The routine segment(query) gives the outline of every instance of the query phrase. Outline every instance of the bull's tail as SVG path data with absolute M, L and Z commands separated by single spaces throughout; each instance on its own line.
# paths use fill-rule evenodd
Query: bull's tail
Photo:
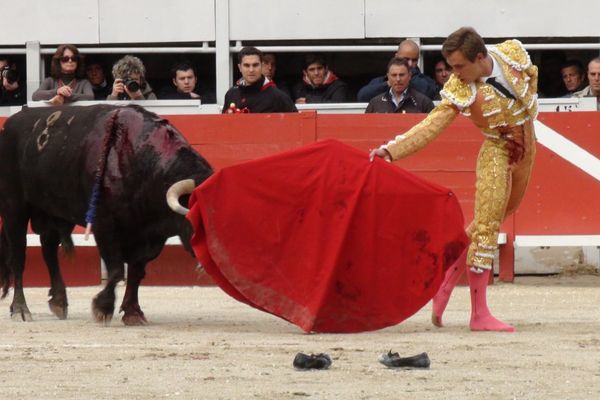
M 12 272 L 8 264 L 7 259 L 7 250 L 7 242 L 1 219 L 0 222 L 0 282 L 1 292 L 0 299 L 4 299 L 7 295 L 12 279 Z
M 61 235 L 60 240 L 61 246 L 65 255 L 69 258 L 69 259 L 73 257 L 74 253 L 74 245 L 71 234 L 66 234 L 68 235 Z
M 94 183 L 85 219 L 86 223 L 85 237 L 86 241 L 90 233 L 92 225 L 95 219 L 97 207 L 100 199 L 102 181 L 103 181 L 106 169 L 108 157 L 110 150 L 114 143 L 119 130 L 119 126 L 118 119 L 120 110 L 116 109 L 110 116 L 106 124 L 105 133 L 102 152 L 99 158 L 96 169 Z

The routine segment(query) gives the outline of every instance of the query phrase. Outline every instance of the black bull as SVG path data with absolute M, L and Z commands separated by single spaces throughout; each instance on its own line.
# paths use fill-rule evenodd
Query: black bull
M 74 225 L 85 226 L 85 218 L 95 181 L 100 183 L 96 214 L 92 229 L 100 255 L 105 262 L 108 274 L 107 284 L 92 301 L 92 313 L 99 322 L 109 320 L 115 311 L 115 285 L 124 278 L 124 263 L 128 264 L 127 285 L 121 308 L 125 324 L 141 324 L 146 320 L 138 302 L 138 288 L 144 276 L 146 264 L 158 256 L 167 238 L 178 235 L 188 250 L 191 227 L 183 216 L 172 211 L 165 200 L 166 191 L 177 182 L 191 178 L 196 186 L 212 174 L 212 167 L 186 141 L 180 132 L 165 120 L 137 106 L 122 107 L 106 105 L 70 107 L 27 108 L 7 119 L 0 135 L 0 214 L 3 224 L 0 239 L 0 283 L 6 296 L 12 274 L 14 293 L 11 312 L 13 318 L 31 320 L 23 291 L 23 280 L 28 222 L 40 237 L 43 255 L 51 277 L 50 308 L 60 318 L 65 318 L 67 313 L 66 290 L 59 270 L 57 253 L 60 242 L 67 251 L 72 245 L 70 234 Z

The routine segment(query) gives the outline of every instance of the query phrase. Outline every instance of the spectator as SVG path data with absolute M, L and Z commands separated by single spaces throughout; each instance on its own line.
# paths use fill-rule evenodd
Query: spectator
M 389 90 L 372 98 L 369 103 L 366 109 L 365 113 L 429 113 L 434 107 L 432 100 L 414 89 L 410 86 L 411 76 L 408 63 L 406 59 L 394 57 L 389 61 L 387 69 L 387 82 L 389 86 Z
M 566 57 L 564 51 L 549 50 L 541 53 L 541 60 L 539 70 L 539 97 L 548 98 L 554 98 L 561 97 L 564 93 L 564 87 L 562 81 L 556 78 L 560 76 L 560 71 L 562 64 L 566 61 Z
M 439 93 L 443 88 L 445 84 L 448 80 L 452 72 L 451 67 L 447 64 L 446 60 L 442 58 L 434 64 L 434 78 L 436 85 L 436 92 L 437 92 L 435 100 L 441 100 L 441 97 Z
M 321 55 L 311 54 L 306 56 L 303 71 L 303 79 L 293 88 L 293 94 L 296 104 L 317 103 L 340 103 L 349 101 L 348 86 L 336 76 L 334 72 L 329 70 L 325 60 Z
M 214 103 L 216 102 L 214 97 L 200 90 L 198 81 L 195 70 L 191 64 L 185 60 L 174 65 L 171 69 L 172 86 L 160 96 L 163 99 L 200 99 L 202 103 Z
M 91 84 L 94 95 L 94 100 L 106 100 L 107 96 L 111 93 L 112 89 L 112 85 L 107 81 L 106 77 L 105 70 L 102 64 L 99 60 L 89 59 L 86 62 L 86 66 L 85 70 L 87 78 Z
M 94 95 L 91 84 L 87 79 L 83 78 L 85 69 L 84 68 L 83 61 L 78 50 L 74 45 L 68 44 L 63 44 L 58 47 L 51 60 L 51 76 L 45 79 L 37 90 L 33 93 L 32 98 L 34 101 L 47 100 L 54 105 L 60 105 L 80 100 L 94 100 Z
M 407 59 L 411 72 L 411 86 L 415 89 L 433 100 L 437 94 L 435 81 L 422 73 L 418 67 L 419 56 L 420 50 L 418 45 L 413 41 L 408 39 L 401 42 L 396 53 L 396 57 Z M 365 86 L 359 90 L 357 97 L 359 102 L 367 102 L 377 94 L 387 90 L 386 76 L 381 76 L 373 79 Z
M 138 57 L 126 55 L 114 64 L 112 70 L 114 81 L 111 94 L 107 98 L 107 100 L 156 100 L 157 98 L 148 82 L 146 80 L 145 75 L 146 71 L 142 61 Z
M 233 87 L 229 89 L 225 95 L 224 102 L 223 113 L 247 112 L 256 113 L 283 112 L 297 112 L 296 107 L 288 96 L 276 87 L 274 83 L 263 75 L 262 70 L 263 55 L 261 51 L 253 47 L 244 47 L 238 54 L 238 67 L 242 76 Z
M 562 66 L 560 71 L 565 88 L 567 93 L 566 93 L 565 97 L 569 97 L 575 92 L 583 90 L 586 86 L 585 77 L 585 70 L 582 64 L 579 60 L 567 60 Z
M 285 81 L 275 81 L 275 77 L 277 68 L 276 57 L 274 53 L 268 53 L 263 55 L 262 67 L 263 75 L 270 80 L 275 83 L 277 87 L 291 98 L 291 93 L 289 87 Z
M 22 85 L 19 81 L 19 74 L 16 65 L 10 62 L 8 58 L 0 56 L 0 78 L 3 82 L 0 86 L 0 106 L 12 106 L 26 104 L 26 99 L 25 92 Z
M 596 97 L 597 101 L 597 110 L 600 111 L 600 57 L 596 57 L 589 62 L 587 72 L 587 76 L 589 83 L 589 85 L 581 91 L 573 93 L 573 97 Z

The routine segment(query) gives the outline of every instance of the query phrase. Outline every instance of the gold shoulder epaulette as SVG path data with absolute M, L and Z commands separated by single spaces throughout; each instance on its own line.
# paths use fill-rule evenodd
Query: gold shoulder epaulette
M 531 65 L 531 60 L 527 52 L 520 41 L 515 39 L 511 39 L 496 45 L 490 48 L 489 51 L 499 56 L 507 63 L 517 70 L 522 71 L 530 67 Z
M 477 92 L 476 87 L 474 83 L 468 84 L 463 82 L 453 74 L 452 74 L 440 92 L 440 95 L 461 109 L 470 106 L 475 100 Z

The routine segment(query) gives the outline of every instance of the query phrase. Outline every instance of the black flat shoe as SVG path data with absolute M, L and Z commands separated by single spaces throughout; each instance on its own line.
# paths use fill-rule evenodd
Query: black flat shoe
M 324 353 L 307 355 L 303 353 L 298 353 L 295 357 L 293 361 L 293 365 L 296 369 L 300 369 L 304 370 L 309 369 L 327 369 L 331 366 L 332 362 L 330 356 Z
M 379 355 L 378 361 L 389 368 L 413 368 L 426 369 L 430 367 L 430 360 L 426 352 L 410 357 L 401 358 L 397 352 L 393 353 L 392 354 L 391 349 L 386 355 L 386 353 Z

